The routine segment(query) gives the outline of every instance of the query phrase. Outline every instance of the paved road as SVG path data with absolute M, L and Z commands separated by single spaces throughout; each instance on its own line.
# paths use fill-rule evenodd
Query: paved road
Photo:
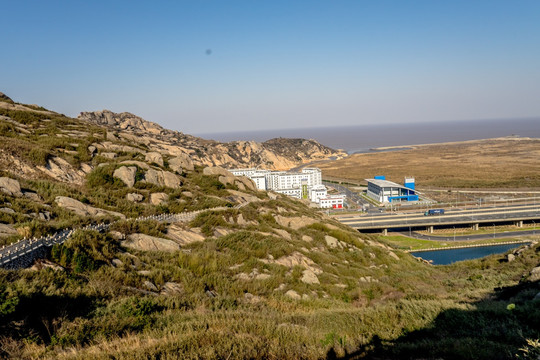
M 444 215 L 426 216 L 421 213 L 391 214 L 383 214 L 379 216 L 365 216 L 356 215 L 335 217 L 341 222 L 357 229 L 368 229 L 391 228 L 415 226 L 426 226 L 447 225 L 496 222 L 540 219 L 540 212 L 539 205 L 524 205 L 520 206 L 497 207 L 447 211 Z
M 372 207 L 372 205 L 367 201 L 357 194 L 357 193 L 342 185 L 326 181 L 323 180 L 323 184 L 327 186 L 332 187 L 339 191 L 347 196 L 350 202 L 355 203 L 359 206 L 367 209 L 368 208 Z

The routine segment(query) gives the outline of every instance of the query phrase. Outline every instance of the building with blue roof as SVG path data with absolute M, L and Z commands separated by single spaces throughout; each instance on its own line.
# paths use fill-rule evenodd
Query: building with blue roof
M 380 203 L 390 203 L 408 201 L 406 202 L 414 201 L 418 201 L 419 197 L 415 189 L 415 179 L 411 177 L 406 177 L 403 185 L 402 185 L 386 180 L 384 176 L 376 176 L 372 179 L 364 179 L 368 182 L 367 192 L 367 196 Z

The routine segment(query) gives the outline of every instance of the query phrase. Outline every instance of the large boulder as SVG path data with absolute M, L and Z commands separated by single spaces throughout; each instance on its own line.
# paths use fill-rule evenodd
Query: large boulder
M 145 161 L 149 163 L 154 163 L 160 166 L 164 166 L 164 162 L 163 158 L 161 154 L 157 152 L 148 152 L 145 157 Z
M 19 182 L 17 180 L 6 177 L 0 177 L 0 191 L 8 195 L 12 196 L 16 196 L 18 197 L 23 195 Z
M 120 213 L 93 207 L 89 205 L 84 204 L 77 200 L 68 197 L 62 196 L 57 196 L 55 199 L 55 203 L 60 207 L 64 208 L 73 212 L 78 215 L 83 216 L 90 216 L 94 217 L 107 216 L 113 216 L 125 219 L 124 215 Z
M 141 161 L 131 160 L 126 160 L 119 163 L 122 164 L 129 165 L 133 165 L 137 166 L 142 169 L 148 169 L 151 167 L 146 163 Z
M 302 274 L 301 281 L 307 284 L 320 284 L 320 282 L 314 271 L 310 269 L 307 269 L 302 272 Z
M 342 248 L 342 247 L 339 241 L 335 238 L 331 236 L 327 235 L 325 235 L 325 241 L 328 246 L 328 247 L 333 248 Z
M 229 184 L 233 184 L 237 186 L 239 190 L 244 191 L 248 189 L 251 190 L 256 191 L 257 189 L 255 183 L 250 179 L 244 176 L 227 176 L 221 175 L 218 177 L 218 181 L 225 185 Z
M 133 187 L 134 183 L 135 185 L 137 168 L 134 166 L 122 166 L 114 171 L 113 176 L 114 177 L 119 179 L 123 182 L 129 187 Z
M 171 188 L 178 188 L 181 184 L 180 178 L 176 175 L 170 172 L 161 170 L 149 169 L 145 175 L 145 181 L 152 184 L 159 186 L 163 186 Z
M 137 234 L 132 234 L 127 237 L 127 240 L 121 242 L 122 246 L 137 250 L 146 251 L 159 251 L 172 252 L 177 251 L 181 248 L 178 244 L 171 240 L 150 236 L 145 234 L 135 233 Z
M 152 193 L 150 196 L 150 200 L 151 204 L 155 205 L 159 205 L 164 203 L 168 200 L 169 196 L 165 193 Z
M 174 171 L 178 173 L 182 173 L 184 171 L 193 171 L 194 169 L 194 165 L 192 159 L 186 154 L 179 154 L 178 156 L 169 160 L 169 167 Z
M 300 300 L 302 298 L 296 291 L 291 289 L 286 292 L 285 295 L 286 296 L 292 299 L 296 300 Z
M 227 196 L 226 199 L 240 204 L 253 202 L 257 202 L 261 201 L 260 199 L 253 195 L 248 194 L 240 191 L 232 190 L 228 190 L 231 196 Z
M 17 234 L 17 230 L 11 225 L 4 224 L 0 223 L 0 237 L 5 237 Z
M 306 216 L 296 217 L 287 217 L 279 215 L 276 215 L 274 218 L 279 225 L 286 227 L 288 227 L 294 230 L 297 230 L 305 226 L 308 226 L 317 222 L 315 219 L 310 218 Z
M 254 181 L 247 177 L 243 176 L 239 176 L 235 178 L 235 182 L 234 183 L 238 186 L 240 190 L 244 190 L 248 189 L 250 190 L 257 191 L 257 188 L 254 182 Z
M 190 244 L 196 242 L 201 242 L 205 240 L 205 237 L 200 232 L 196 232 L 192 230 L 187 230 L 183 228 L 178 224 L 173 224 L 168 227 L 166 234 L 168 238 L 175 241 L 181 245 L 185 245 Z
M 129 201 L 136 202 L 140 202 L 144 200 L 144 196 L 140 194 L 136 193 L 130 193 L 126 194 L 126 199 Z
M 536 281 L 540 280 L 540 266 L 533 268 L 530 273 L 529 281 L 533 282 Z
M 214 175 L 218 175 L 226 177 L 234 177 L 234 175 L 230 172 L 223 168 L 219 167 L 207 167 L 203 169 L 203 175 L 207 175 L 210 176 Z

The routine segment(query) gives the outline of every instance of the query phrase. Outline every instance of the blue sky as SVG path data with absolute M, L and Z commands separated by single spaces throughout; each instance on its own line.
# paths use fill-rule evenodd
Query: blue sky
M 338 1 L 203 1 L 77 1 L 0 1 L 2 12 L 2 50 L 0 54 L 0 90 L 20 102 L 35 103 L 72 116 L 81 111 L 108 109 L 118 112 L 129 111 L 166 127 L 189 133 L 406 122 L 430 122 L 471 119 L 531 117 L 540 115 L 540 0 L 414 1 Z

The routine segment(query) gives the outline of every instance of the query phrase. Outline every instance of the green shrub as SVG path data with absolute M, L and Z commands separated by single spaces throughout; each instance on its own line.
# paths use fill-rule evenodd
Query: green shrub
M 16 293 L 12 289 L 8 289 L 5 284 L 0 284 L 0 319 L 14 312 L 15 312 L 17 304 L 19 303 L 19 299 Z
M 34 165 L 42 166 L 46 166 L 49 159 L 51 155 L 49 151 L 45 149 L 37 147 L 30 150 L 30 152 L 24 157 L 28 160 Z
M 70 268 L 76 273 L 82 273 L 96 270 L 103 265 L 109 262 L 112 258 L 116 256 L 117 248 L 117 244 L 103 235 L 95 231 L 76 231 L 63 245 L 54 245 L 51 251 L 51 259 L 56 262 L 65 267 Z
M 118 221 L 111 225 L 111 230 L 118 231 L 122 233 L 127 235 L 135 233 L 141 233 L 153 236 L 161 236 L 165 233 L 167 228 L 165 224 L 154 220 L 137 221 L 129 220 L 125 220 L 123 221 Z
M 113 177 L 113 173 L 115 169 L 115 165 L 106 165 L 104 166 L 96 167 L 92 172 L 87 175 L 86 179 L 86 183 L 87 187 L 97 189 L 101 187 L 114 188 L 121 188 L 126 185 L 119 179 Z

